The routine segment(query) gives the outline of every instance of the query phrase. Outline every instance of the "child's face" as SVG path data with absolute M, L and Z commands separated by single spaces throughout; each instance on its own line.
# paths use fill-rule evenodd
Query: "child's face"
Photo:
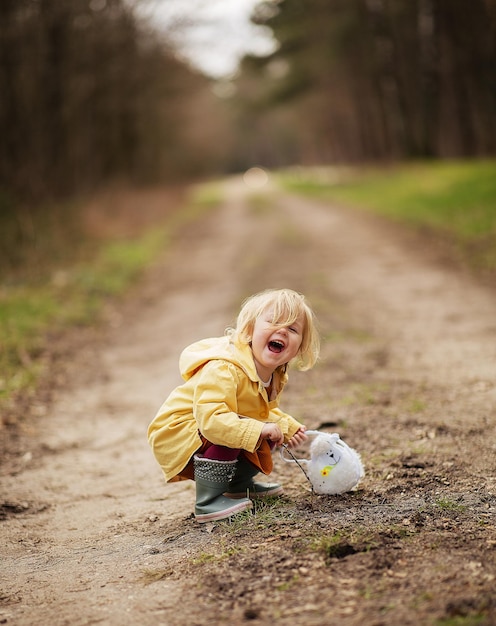
M 291 361 L 297 354 L 301 345 L 304 326 L 304 317 L 302 313 L 294 323 L 287 326 L 277 327 L 272 322 L 272 309 L 268 309 L 261 316 L 257 318 L 254 325 L 251 345 L 257 371 L 263 380 L 267 380 L 276 368 Z

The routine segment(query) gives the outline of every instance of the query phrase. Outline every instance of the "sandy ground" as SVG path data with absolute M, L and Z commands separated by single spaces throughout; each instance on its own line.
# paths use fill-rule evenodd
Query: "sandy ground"
M 105 326 L 79 341 L 64 366 L 66 384 L 57 387 L 51 403 L 33 406 L 15 454 L 7 454 L 1 466 L 0 623 L 16 625 L 194 625 L 232 623 L 319 625 L 496 624 L 496 449 L 495 426 L 496 384 L 496 296 L 468 275 L 442 262 L 431 244 L 373 218 L 321 202 L 286 195 L 269 185 L 255 192 L 235 178 L 225 184 L 225 202 L 200 221 L 182 230 L 166 253 L 124 303 L 109 309 Z M 184 346 L 199 338 L 223 334 L 246 296 L 263 288 L 287 286 L 305 293 L 317 312 L 323 336 L 322 361 L 309 373 L 292 372 L 281 407 L 311 427 L 338 433 L 361 454 L 367 473 L 357 492 L 335 497 L 314 497 L 298 467 L 284 464 L 276 452 L 274 476 L 285 483 L 286 496 L 235 523 L 199 524 L 193 519 L 194 483 L 166 485 L 146 441 L 146 427 L 170 389 L 179 382 L 178 356 Z

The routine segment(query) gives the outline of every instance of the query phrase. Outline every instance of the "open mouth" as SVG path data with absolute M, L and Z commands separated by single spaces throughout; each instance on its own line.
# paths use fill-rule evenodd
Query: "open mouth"
M 274 340 L 270 340 L 268 344 L 269 350 L 276 353 L 279 353 L 283 351 L 285 347 L 285 345 L 282 341 Z

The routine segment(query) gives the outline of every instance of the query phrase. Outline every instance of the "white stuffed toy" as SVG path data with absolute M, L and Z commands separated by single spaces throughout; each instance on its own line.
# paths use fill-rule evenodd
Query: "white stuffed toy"
M 360 481 L 364 476 L 364 468 L 359 454 L 344 442 L 336 432 L 331 434 L 318 431 L 307 430 L 305 435 L 313 435 L 317 436 L 312 442 L 310 448 L 310 460 L 294 458 L 290 459 L 284 458 L 281 449 L 281 456 L 285 462 L 296 462 L 303 470 L 312 486 L 314 492 L 318 494 L 334 495 L 344 493 L 355 489 Z

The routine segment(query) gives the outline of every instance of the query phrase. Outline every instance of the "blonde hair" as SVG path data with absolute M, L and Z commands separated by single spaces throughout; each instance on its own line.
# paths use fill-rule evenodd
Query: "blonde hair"
M 304 296 L 290 289 L 269 289 L 251 296 L 244 301 L 238 315 L 235 328 L 229 328 L 226 332 L 231 335 L 235 335 L 240 342 L 249 344 L 251 342 L 255 321 L 259 317 L 269 309 L 271 309 L 272 315 L 271 323 L 281 327 L 291 325 L 302 315 L 304 322 L 302 332 L 302 341 L 297 355 L 295 359 L 296 365 L 299 370 L 304 371 L 312 368 L 318 359 L 320 348 L 320 340 L 316 325 L 315 315 Z

